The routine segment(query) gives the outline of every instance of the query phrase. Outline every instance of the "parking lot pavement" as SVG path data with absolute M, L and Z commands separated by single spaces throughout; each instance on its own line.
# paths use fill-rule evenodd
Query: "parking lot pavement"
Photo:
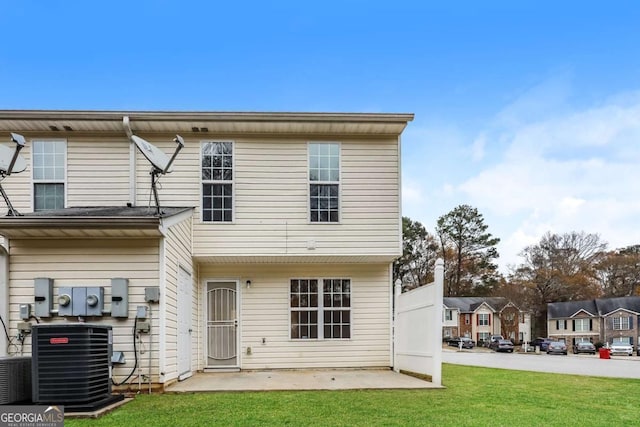
M 600 359 L 598 355 L 553 355 L 529 353 L 500 353 L 472 350 L 460 351 L 452 349 L 443 349 L 442 358 L 444 363 L 507 369 L 592 376 L 640 379 L 640 356 L 613 356 L 609 359 Z

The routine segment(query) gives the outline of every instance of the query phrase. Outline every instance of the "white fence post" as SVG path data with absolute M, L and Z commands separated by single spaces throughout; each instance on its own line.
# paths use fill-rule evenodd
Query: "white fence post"
M 396 279 L 394 286 L 394 305 L 393 332 L 394 336 L 393 343 L 394 361 L 393 359 L 394 364 L 393 368 L 396 373 L 400 371 L 397 361 L 398 344 L 397 346 L 398 333 L 397 331 L 398 327 L 397 323 L 398 317 L 398 303 L 402 290 L 402 283 L 401 279 Z
M 401 284 L 397 282 L 395 287 L 394 328 L 394 371 L 405 371 L 429 376 L 435 385 L 441 386 L 443 293 L 444 277 L 444 262 L 440 258 L 435 263 L 434 281 L 401 294 Z
M 432 376 L 432 382 L 437 385 L 441 385 L 442 381 L 441 369 L 442 361 L 442 355 L 441 351 L 442 343 L 443 302 L 444 274 L 444 259 L 438 258 L 435 263 L 434 278 L 434 299 L 436 303 L 435 309 L 433 311 L 434 315 L 433 320 L 434 329 L 432 330 L 433 344 L 433 349 L 440 349 L 440 351 L 434 351 L 433 362 L 434 370 Z

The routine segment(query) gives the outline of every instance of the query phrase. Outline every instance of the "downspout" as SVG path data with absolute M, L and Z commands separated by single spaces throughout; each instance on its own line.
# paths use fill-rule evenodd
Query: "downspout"
M 8 281 L 9 257 L 8 253 L 4 245 L 7 244 L 6 239 L 5 239 L 0 246 L 0 314 L 5 326 L 0 325 L 0 357 L 7 356 L 8 343 L 7 340 L 4 327 L 9 328 L 9 285 Z
M 396 327 L 397 311 L 396 307 L 397 301 L 402 289 L 402 282 L 399 278 L 394 282 L 393 274 L 394 268 L 393 269 L 394 262 L 390 262 L 389 280 L 390 288 L 389 292 L 390 304 L 390 327 L 391 331 L 390 344 L 390 363 L 392 368 L 397 372 L 400 370 L 396 366 L 395 354 L 396 350 Z M 398 252 L 402 257 L 403 251 L 403 230 L 402 207 L 402 182 L 401 159 L 401 135 L 397 136 L 397 149 L 398 205 Z
M 129 116 L 123 116 L 123 124 L 124 130 L 127 135 L 129 139 L 129 203 L 132 207 L 136 205 L 136 148 L 132 138 L 133 133 L 131 129 L 130 124 Z

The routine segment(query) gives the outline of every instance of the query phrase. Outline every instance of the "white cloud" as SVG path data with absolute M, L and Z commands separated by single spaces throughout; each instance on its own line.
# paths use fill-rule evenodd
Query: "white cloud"
M 482 135 L 475 139 L 471 147 L 471 156 L 474 161 L 479 161 L 483 159 L 485 154 L 485 149 L 486 139 L 484 135 Z
M 502 266 L 519 262 L 517 255 L 524 247 L 537 241 L 547 231 L 557 232 L 582 231 L 599 234 L 612 248 L 640 243 L 640 228 L 637 223 L 640 216 L 640 167 L 640 95 L 628 94 L 594 107 L 570 112 L 565 111 L 536 121 L 525 121 L 518 113 L 524 110 L 518 102 L 516 109 L 508 108 L 508 114 L 500 114 L 497 123 L 491 130 L 482 132 L 483 145 L 498 147 L 498 160 L 456 186 L 460 199 L 467 200 L 495 223 L 489 223 L 491 233 L 502 238 L 500 248 Z M 527 106 L 540 104 L 533 102 L 524 102 Z

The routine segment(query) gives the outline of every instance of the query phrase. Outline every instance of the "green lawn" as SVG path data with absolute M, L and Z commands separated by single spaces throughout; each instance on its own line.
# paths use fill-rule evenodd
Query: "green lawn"
M 256 426 L 271 425 L 314 426 L 318 425 L 349 426 L 395 425 L 402 426 L 491 426 L 640 425 L 640 381 L 538 373 L 451 365 L 443 364 L 443 382 L 447 389 L 280 392 L 250 392 L 149 395 L 140 395 L 132 402 L 99 419 L 67 419 L 64 426 L 155 426 Z

